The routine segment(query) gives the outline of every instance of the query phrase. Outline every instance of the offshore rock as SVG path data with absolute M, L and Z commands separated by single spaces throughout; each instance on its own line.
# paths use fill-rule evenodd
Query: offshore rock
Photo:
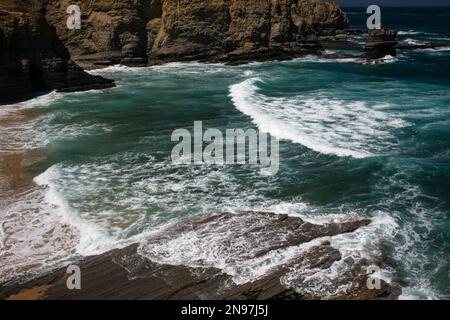
M 384 57 L 388 55 L 395 57 L 397 54 L 396 47 L 398 43 L 396 40 L 397 31 L 385 29 L 377 29 L 369 31 L 369 37 L 365 45 L 365 50 L 364 57 L 370 59 L 379 59 Z

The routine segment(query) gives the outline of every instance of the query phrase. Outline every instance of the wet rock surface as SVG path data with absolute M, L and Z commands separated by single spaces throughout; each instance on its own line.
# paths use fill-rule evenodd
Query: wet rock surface
M 365 50 L 364 57 L 371 59 L 379 59 L 384 57 L 388 55 L 395 57 L 397 54 L 396 47 L 398 43 L 396 40 L 397 35 L 397 31 L 385 29 L 377 29 L 368 31 L 369 37 L 365 45 Z
M 134 244 L 122 249 L 118 249 L 96 256 L 84 258 L 76 264 L 81 267 L 82 281 L 82 290 L 68 290 L 66 285 L 67 275 L 64 268 L 21 284 L 0 284 L 0 299 L 6 299 L 233 299 L 396 299 L 400 293 L 399 286 L 381 281 L 380 289 L 368 289 L 366 267 L 375 261 L 343 259 L 340 251 L 332 246 L 329 239 L 334 236 L 353 232 L 370 224 L 370 220 L 363 220 L 317 225 L 306 222 L 299 218 L 267 213 L 250 212 L 237 215 L 228 213 L 179 222 L 145 239 L 139 244 Z M 337 278 L 322 275 L 333 273 L 333 268 L 337 263 L 344 267 Z M 258 266 L 264 271 L 252 274 L 250 269 Z M 318 277 L 324 280 L 317 282 Z

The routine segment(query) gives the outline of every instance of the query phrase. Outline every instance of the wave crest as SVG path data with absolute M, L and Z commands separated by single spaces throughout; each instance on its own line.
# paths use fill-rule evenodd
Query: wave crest
M 238 110 L 251 117 L 253 121 L 261 131 L 267 132 L 278 138 L 292 141 L 320 153 L 346 157 L 363 158 L 373 156 L 386 151 L 397 142 L 390 130 L 400 128 L 408 125 L 408 123 L 399 118 L 368 106 L 362 101 L 348 102 L 326 98 L 309 98 L 298 96 L 285 98 L 275 97 L 269 97 L 259 93 L 256 83 L 263 80 L 257 78 L 253 78 L 231 86 L 229 90 L 231 99 Z

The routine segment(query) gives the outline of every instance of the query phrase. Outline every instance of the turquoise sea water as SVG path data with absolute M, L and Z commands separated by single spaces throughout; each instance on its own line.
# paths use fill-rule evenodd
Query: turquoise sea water
M 23 145 L 30 150 L 38 148 L 46 153 L 46 159 L 32 166 L 39 174 L 35 179 L 36 187 L 26 193 L 4 213 L 3 236 L 18 239 L 1 270 L 6 273 L 14 266 L 24 266 L 33 259 L 45 265 L 69 254 L 89 254 L 103 251 L 127 240 L 138 239 L 168 223 L 190 216 L 228 211 L 259 210 L 297 215 L 314 222 L 363 217 L 373 217 L 374 224 L 350 237 L 335 240 L 334 245 L 344 252 L 357 258 L 380 255 L 384 250 L 392 261 L 392 268 L 386 271 L 387 277 L 396 277 L 404 289 L 403 298 L 450 298 L 450 11 L 446 9 L 391 9 L 383 16 L 385 25 L 401 30 L 399 38 L 410 43 L 430 41 L 448 43 L 448 47 L 437 50 L 400 51 L 397 58 L 387 57 L 377 64 L 361 64 L 357 58 L 335 59 L 309 57 L 287 62 L 271 62 L 232 67 L 217 64 L 179 63 L 147 68 L 111 67 L 94 73 L 117 80 L 117 89 L 69 94 L 52 93 L 29 102 L 3 108 L 24 110 L 35 117 L 23 127 L 11 128 L 1 141 L 3 145 Z M 205 128 L 258 128 L 280 138 L 280 170 L 276 176 L 264 176 L 256 166 L 174 166 L 169 156 L 175 144 L 170 138 L 173 130 L 181 128 L 193 130 L 194 121 L 201 121 Z M 348 9 L 354 27 L 365 24 L 364 9 Z M 26 211 L 27 220 L 19 221 L 15 212 Z M 183 264 L 195 263 L 195 257 L 183 256 Z M 339 53 L 339 48 L 331 48 L 327 54 Z M 205 260 L 214 265 L 214 259 L 207 256 Z

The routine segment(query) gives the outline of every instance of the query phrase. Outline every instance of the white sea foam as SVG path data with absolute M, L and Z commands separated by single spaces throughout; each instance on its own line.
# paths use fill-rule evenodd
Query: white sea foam
M 414 45 L 425 45 L 429 43 L 427 42 L 418 40 L 416 39 L 408 38 L 402 41 L 406 42 L 407 44 Z
M 359 229 L 355 232 L 336 236 L 319 238 L 299 245 L 269 251 L 263 255 L 259 255 L 289 235 L 272 229 L 270 236 L 259 234 L 267 232 L 265 219 L 257 221 L 247 217 L 239 219 L 237 215 L 227 221 L 220 221 L 202 225 L 194 230 L 188 230 L 174 234 L 169 232 L 170 236 L 164 236 L 163 230 L 161 236 L 143 240 L 139 248 L 139 253 L 155 262 L 173 265 L 183 265 L 191 267 L 212 267 L 217 268 L 230 275 L 235 283 L 241 284 L 253 281 L 265 275 L 279 267 L 291 263 L 293 259 L 326 241 L 330 241 L 332 246 L 340 251 L 342 258 L 334 263 L 328 268 L 319 269 L 309 266 L 293 264 L 292 269 L 280 280 L 284 286 L 308 293 L 318 295 L 324 298 L 333 296 L 347 289 L 348 281 L 344 280 L 344 275 L 349 272 L 349 258 L 356 262 L 366 258 L 371 260 L 381 255 L 380 246 L 380 241 L 391 237 L 398 226 L 388 215 L 380 215 L 371 225 Z M 393 271 L 388 269 L 382 269 L 382 273 L 378 276 L 390 284 Z M 341 221 L 347 220 L 343 216 Z M 262 226 L 260 230 L 258 223 Z
M 55 91 L 50 92 L 50 93 L 43 95 L 37 97 L 26 101 L 7 105 L 4 105 L 0 106 L 0 110 L 11 108 L 14 109 L 30 109 L 38 107 L 47 106 L 63 97 L 64 95 L 63 93 L 59 93 Z
M 251 117 L 260 130 L 267 132 L 280 139 L 291 140 L 317 152 L 345 157 L 365 158 L 385 152 L 393 145 L 392 141 L 395 139 L 389 131 L 393 129 L 409 125 L 397 116 L 380 111 L 368 106 L 363 102 L 348 102 L 323 98 L 308 98 L 299 96 L 287 98 L 268 97 L 258 92 L 257 84 L 262 79 L 252 78 L 230 87 L 230 96 L 237 109 Z
M 438 35 L 435 33 L 431 33 L 420 31 L 413 30 L 410 30 L 406 31 L 398 31 L 398 35 Z
M 61 195 L 58 191 L 54 180 L 59 178 L 58 166 L 53 166 L 45 172 L 34 179 L 36 184 L 46 189 L 44 201 L 52 207 L 52 213 L 54 217 L 58 217 L 61 222 L 76 227 L 79 233 L 79 242 L 77 246 L 77 250 L 79 254 L 86 255 L 97 254 L 113 247 L 112 244 L 115 240 L 108 236 L 100 226 L 82 219 L 80 217 L 72 207 L 68 204 L 63 195 Z
M 373 219 L 372 223 L 366 227 L 362 227 L 352 233 L 347 233 L 328 238 L 332 247 L 338 249 L 341 255 L 341 259 L 333 263 L 329 268 L 323 269 L 307 270 L 295 268 L 289 273 L 282 278 L 282 282 L 285 286 L 298 289 L 302 293 L 314 293 L 320 296 L 327 297 L 331 297 L 339 293 L 345 292 L 350 288 L 348 280 L 344 277 L 349 271 L 349 261 L 374 261 L 382 255 L 380 244 L 388 239 L 392 239 L 398 227 L 396 223 L 389 215 L 379 212 Z M 374 275 L 390 284 L 394 275 L 394 271 L 388 266 L 379 266 L 381 273 Z M 346 220 L 345 215 L 337 220 L 333 219 L 327 222 L 341 222 Z M 298 281 L 299 275 L 305 274 L 305 271 L 307 276 L 301 282 L 300 287 Z M 324 217 L 324 221 L 330 218 L 328 215 Z M 351 212 L 347 219 L 352 216 Z
M 352 233 L 342 234 L 332 238 L 331 242 L 332 246 L 340 250 L 344 260 L 349 257 L 358 260 L 364 258 L 370 260 L 382 254 L 380 247 L 380 241 L 387 241 L 394 238 L 399 228 L 399 226 L 395 220 L 389 214 L 382 212 L 376 212 L 373 217 L 373 221 L 370 225 L 360 228 Z M 388 280 L 389 277 L 385 279 Z
M 386 55 L 385 57 L 378 59 L 368 59 L 361 57 L 356 56 L 352 57 L 338 58 L 330 58 L 326 56 L 331 55 L 327 53 L 322 57 L 318 56 L 310 55 L 300 58 L 295 59 L 292 61 L 297 61 L 313 63 L 337 63 L 356 64 L 361 65 L 382 64 L 393 63 L 399 61 L 399 59 L 390 55 Z
M 5 127 L 0 127 L 0 142 L 4 151 L 8 151 L 17 152 L 25 150 L 30 150 L 44 148 L 54 141 L 61 140 L 70 140 L 93 134 L 100 134 L 109 132 L 111 130 L 108 126 L 88 121 L 84 123 L 78 124 L 61 125 L 53 121 L 57 115 L 53 113 L 44 113 L 37 117 L 30 120 L 24 119 L 22 115 L 16 113 L 15 117 L 11 114 Z
M 338 58 L 333 60 L 333 61 L 341 63 L 353 63 L 364 64 L 366 63 L 366 59 L 358 57 L 349 57 L 345 58 Z
M 178 219 L 180 215 L 185 215 L 190 211 L 200 215 L 205 213 L 230 211 L 246 207 L 251 208 L 250 203 L 246 204 L 241 198 L 237 199 L 235 195 L 245 191 L 227 170 L 221 171 L 215 170 L 214 167 L 202 166 L 188 168 L 174 168 L 171 162 L 154 162 L 151 157 L 139 164 L 135 163 L 137 156 L 141 162 L 144 155 L 124 153 L 116 157 L 109 157 L 103 162 L 75 165 L 54 165 L 34 180 L 45 192 L 44 200 L 52 210 L 53 219 L 72 226 L 78 230 L 79 236 L 75 245 L 77 253 L 83 255 L 97 254 L 137 239 L 164 223 Z M 250 202 L 254 200 L 252 195 L 249 191 L 244 199 Z M 111 197 L 103 197 L 104 194 L 114 195 L 114 206 L 111 206 Z M 148 214 L 149 207 L 154 209 L 152 214 Z M 120 184 L 112 183 L 121 180 Z M 137 231 L 139 235 L 132 236 Z M 130 183 L 130 179 L 137 182 Z
M 398 30 L 398 35 L 415 35 L 422 34 L 422 32 L 418 32 L 413 30 L 405 31 L 400 30 L 399 32 Z
M 86 71 L 87 72 L 93 75 L 98 75 L 106 73 L 127 72 L 138 72 L 142 70 L 147 68 L 139 67 L 131 67 L 119 64 L 115 64 L 117 65 L 113 65 L 102 68 L 94 69 Z
M 100 69 L 90 70 L 89 73 L 96 75 L 101 75 L 106 76 L 118 73 L 148 75 L 159 73 L 188 74 L 211 74 L 229 71 L 230 67 L 225 67 L 225 65 L 220 63 L 210 63 L 188 62 L 174 62 L 160 65 L 144 67 L 130 67 L 122 65 L 115 65 Z
M 273 250 L 262 256 L 255 255 L 259 251 L 264 250 L 265 246 L 270 246 L 272 239 L 262 237 L 255 232 L 246 236 L 244 226 L 237 224 L 228 224 L 222 225 L 216 225 L 217 229 L 207 229 L 211 226 L 206 226 L 199 231 L 183 233 L 175 237 L 158 241 L 143 242 L 139 249 L 139 253 L 156 262 L 174 265 L 183 265 L 193 267 L 215 267 L 232 276 L 235 283 L 242 284 L 255 280 L 275 268 L 288 262 L 293 258 L 314 246 L 329 238 L 316 239 L 302 245 L 290 247 L 285 249 Z M 257 242 L 252 242 L 252 237 Z
M 446 47 L 434 48 L 431 48 L 423 49 L 423 51 L 434 53 L 432 52 L 445 52 L 450 51 L 450 46 Z
M 65 114 L 63 109 L 59 113 L 51 112 L 47 112 L 47 108 L 51 108 L 54 103 L 76 103 L 77 99 L 88 94 L 99 94 L 92 91 L 93 92 L 73 93 L 61 93 L 53 92 L 27 101 L 9 105 L 0 106 L 0 122 L 5 121 L 0 127 L 0 142 L 3 152 L 21 152 L 25 150 L 30 150 L 44 148 L 56 140 L 62 140 L 73 139 L 88 135 L 108 132 L 112 129 L 105 125 L 87 120 L 82 123 L 63 124 L 57 121 L 59 117 L 63 116 L 67 117 L 71 116 L 69 113 Z M 39 110 L 36 116 L 28 117 L 26 113 L 30 110 Z
M 431 37 L 427 38 L 430 40 L 445 41 L 450 41 L 450 38 L 448 37 L 443 36 L 439 36 L 437 37 Z
M 379 60 L 382 62 L 387 63 L 393 63 L 399 61 L 399 58 L 389 55 L 387 55 Z
M 365 65 L 384 64 L 388 64 L 393 63 L 398 61 L 400 60 L 396 57 L 389 55 L 387 55 L 382 58 L 376 59 L 368 59 L 359 57 L 351 58 L 341 58 L 335 59 L 336 62 L 345 63 L 353 63 Z
M 413 164 L 388 163 L 387 167 L 390 171 L 395 169 L 396 173 L 388 175 L 375 187 L 378 192 L 385 193 L 387 197 L 382 200 L 383 205 L 390 209 L 389 216 L 402 226 L 395 230 L 395 238 L 387 237 L 383 240 L 392 246 L 392 257 L 408 272 L 408 277 L 404 278 L 406 284 L 403 288 L 401 299 L 436 299 L 443 298 L 437 293 L 430 277 L 446 263 L 444 256 L 447 249 L 433 246 L 431 242 L 424 240 L 430 238 L 434 228 L 446 220 L 446 213 L 435 209 L 431 209 L 424 204 L 423 200 L 426 199 L 428 203 L 439 203 L 439 199 L 428 196 L 423 192 L 419 186 L 411 182 L 411 177 L 417 174 L 421 169 Z M 430 255 L 430 250 L 436 250 L 436 255 Z M 392 188 L 396 188 L 396 193 L 392 194 Z M 430 271 L 431 264 L 436 271 Z
M 76 254 L 74 247 L 77 241 L 77 230 L 62 222 L 54 216 L 52 207 L 44 200 L 45 196 L 44 190 L 32 186 L 30 189 L 15 195 L 10 204 L 3 208 L 0 213 L 2 234 L 2 247 L 0 251 L 0 258 L 2 262 L 0 265 L 0 274 L 1 282 L 7 281 L 24 273 L 35 272 L 39 270 L 46 270 L 50 269 L 65 259 L 69 259 Z

